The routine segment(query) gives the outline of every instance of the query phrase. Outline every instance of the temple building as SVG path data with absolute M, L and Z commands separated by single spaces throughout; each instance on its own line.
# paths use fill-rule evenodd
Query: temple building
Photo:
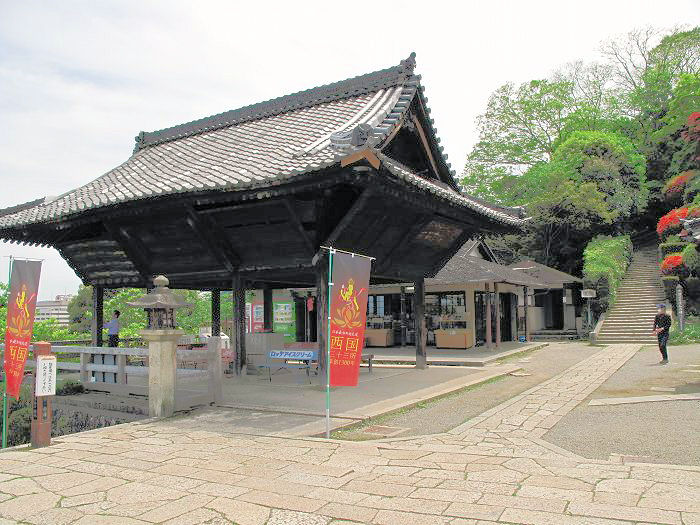
M 514 232 L 527 220 L 522 210 L 493 205 L 462 193 L 440 145 L 420 76 L 415 74 L 414 54 L 396 66 L 153 132 L 139 132 L 133 153 L 120 165 L 84 185 L 56 197 L 40 199 L 0 211 L 0 240 L 56 248 L 85 284 L 94 286 L 93 344 L 102 345 L 103 288 L 149 287 L 154 275 L 167 275 L 171 287 L 212 291 L 214 330 L 219 329 L 220 290 L 234 290 L 234 341 L 237 370 L 245 363 L 245 290 L 263 290 L 264 325 L 272 326 L 273 290 L 314 287 L 318 290 L 317 321 L 324 319 L 327 276 L 324 245 L 376 257 L 370 278 L 375 285 L 413 284 L 415 319 L 424 319 L 425 278 L 435 278 L 467 241 L 487 232 Z M 424 360 L 428 333 L 422 323 L 416 323 L 414 336 L 419 367 Z M 324 347 L 324 332 L 318 331 L 318 343 Z

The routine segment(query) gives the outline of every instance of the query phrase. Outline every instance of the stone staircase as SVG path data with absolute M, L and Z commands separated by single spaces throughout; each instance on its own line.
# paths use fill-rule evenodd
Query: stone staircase
M 609 311 L 598 335 L 596 342 L 602 344 L 627 343 L 633 343 L 656 344 L 656 338 L 652 333 L 653 321 L 657 311 L 657 305 L 666 301 L 659 268 L 657 250 L 655 246 L 635 251 L 623 281 L 618 289 L 615 303 Z

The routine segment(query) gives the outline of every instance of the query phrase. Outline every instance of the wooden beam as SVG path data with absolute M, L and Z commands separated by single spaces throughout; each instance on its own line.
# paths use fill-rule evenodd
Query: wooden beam
M 400 326 L 401 344 L 402 348 L 406 346 L 406 308 L 406 287 L 401 285 L 400 292 Z
M 104 315 L 103 309 L 104 301 L 104 288 L 101 286 L 93 286 L 92 293 L 92 311 L 91 332 L 92 346 L 99 347 L 103 346 L 103 337 Z
M 186 221 L 193 230 L 214 256 L 217 259 L 221 262 L 229 273 L 233 273 L 240 263 L 240 259 L 230 246 L 223 232 L 219 232 L 209 219 L 201 216 L 189 205 L 186 212 Z
M 411 114 L 411 119 L 416 128 L 421 142 L 423 146 L 429 161 L 434 171 L 435 176 L 438 180 L 443 181 L 434 158 L 424 130 L 420 122 L 414 113 L 412 116 Z
M 340 167 L 345 167 L 356 163 L 362 160 L 366 160 L 374 169 L 379 169 L 381 163 L 379 159 L 373 151 L 369 148 L 366 148 L 359 151 L 353 153 L 341 159 Z
M 501 345 L 501 313 L 500 296 L 499 292 L 498 283 L 494 283 L 495 310 L 496 325 L 495 344 L 496 348 L 499 348 Z
M 273 331 L 273 289 L 266 285 L 263 289 L 263 327 L 265 331 Z
M 427 353 L 426 349 L 427 341 L 427 329 L 425 315 L 425 282 L 423 277 L 419 277 L 414 284 L 414 309 L 416 364 L 416 369 L 425 369 L 427 366 Z
M 246 332 L 245 299 L 245 285 L 240 273 L 235 272 L 232 281 L 233 320 L 232 333 L 232 343 L 234 344 L 235 366 L 236 373 L 240 374 L 246 364 L 246 353 L 245 336 Z
M 308 250 L 310 255 L 314 255 L 316 251 L 316 248 L 304 228 L 291 197 L 289 197 L 282 200 L 289 213 L 291 222 L 298 231 Z
M 124 252 L 146 284 L 150 281 L 152 274 L 150 263 L 148 261 L 149 253 L 146 247 L 140 239 L 133 235 L 124 227 L 107 222 L 103 222 L 104 227 L 111 237 Z
M 485 300 L 486 309 L 485 316 L 486 326 L 485 330 L 486 346 L 490 350 L 492 346 L 492 323 L 491 304 L 491 300 L 490 283 L 486 283 L 485 286 L 486 293 Z
M 316 275 L 316 291 L 317 339 L 319 351 L 319 366 L 320 370 L 319 377 L 321 384 L 325 384 L 327 365 L 327 334 L 329 319 L 330 306 L 328 303 L 328 259 L 327 250 L 322 250 L 318 263 L 315 267 Z
M 333 245 L 344 231 L 352 222 L 363 208 L 371 194 L 371 190 L 369 188 L 365 188 L 353 204 L 345 215 L 339 222 L 325 241 L 326 246 L 333 246 Z
M 212 327 L 211 331 L 211 335 L 216 337 L 220 336 L 221 328 L 220 290 L 216 289 L 211 291 L 211 323 Z

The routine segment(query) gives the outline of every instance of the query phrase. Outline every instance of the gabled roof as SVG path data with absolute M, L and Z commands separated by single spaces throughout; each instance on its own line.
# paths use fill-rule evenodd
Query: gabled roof
M 138 200 L 183 193 L 198 194 L 215 191 L 226 192 L 279 185 L 298 177 L 340 164 L 341 159 L 362 148 L 374 149 L 389 173 L 455 204 L 484 215 L 502 224 L 518 225 L 524 221 L 522 210 L 494 206 L 460 193 L 432 125 L 419 76 L 414 74 L 415 54 L 393 67 L 157 131 L 138 134 L 133 155 L 127 161 L 82 187 L 36 205 L 0 214 L 0 238 L 3 230 L 36 223 L 52 222 L 86 211 Z M 422 176 L 380 152 L 403 124 L 413 103 L 425 114 L 429 146 L 438 166 L 437 180 Z
M 548 285 L 547 287 L 560 287 L 568 283 L 581 283 L 582 279 L 531 260 L 526 260 L 507 266 L 512 270 L 528 275 Z

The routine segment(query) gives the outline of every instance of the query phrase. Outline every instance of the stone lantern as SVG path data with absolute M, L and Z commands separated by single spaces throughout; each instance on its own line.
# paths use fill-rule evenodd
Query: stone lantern
M 184 332 L 176 328 L 175 317 L 175 309 L 191 306 L 180 298 L 174 295 L 168 287 L 169 281 L 165 276 L 159 275 L 153 281 L 155 288 L 146 295 L 126 304 L 130 306 L 142 308 L 146 311 L 148 319 L 146 329 L 140 332 L 144 339 L 148 342 L 149 364 L 149 417 L 170 417 L 175 411 L 176 356 L 177 342 Z

